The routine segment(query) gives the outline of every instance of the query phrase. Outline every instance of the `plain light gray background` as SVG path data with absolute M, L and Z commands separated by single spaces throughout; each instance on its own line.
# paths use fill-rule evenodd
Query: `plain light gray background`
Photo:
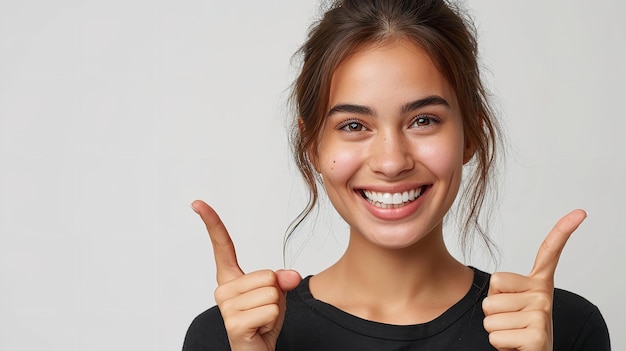
M 39 0 L 0 1 L 0 350 L 179 350 L 187 327 L 196 314 L 213 305 L 214 271 L 211 247 L 201 222 L 188 205 L 197 197 L 215 205 L 233 235 L 243 269 L 282 268 L 282 238 L 286 226 L 304 204 L 302 186 L 290 161 L 286 139 L 286 97 L 295 69 L 289 58 L 303 40 L 307 26 L 319 14 L 317 1 L 251 1 Z M 623 301 L 626 238 L 621 224 L 626 211 L 626 152 L 624 107 L 626 3 L 620 0 L 582 1 L 529 1 L 469 0 L 466 4 L 478 24 L 485 73 L 507 132 L 510 153 L 504 168 L 500 203 L 496 208 L 492 230 L 502 252 L 500 270 L 528 273 L 538 246 L 557 218 L 577 206 L 587 209 L 590 216 L 568 243 L 557 273 L 557 285 L 586 296 L 601 308 L 612 332 L 614 350 L 626 349 L 626 306 Z M 301 244 L 307 244 L 290 266 L 307 276 L 333 263 L 345 242 L 346 226 L 324 205 L 317 226 L 307 228 L 293 244 L 290 257 L 295 257 Z M 492 271 L 482 252 L 476 252 L 470 264 Z M 454 249 L 454 230 L 450 229 L 451 245 Z

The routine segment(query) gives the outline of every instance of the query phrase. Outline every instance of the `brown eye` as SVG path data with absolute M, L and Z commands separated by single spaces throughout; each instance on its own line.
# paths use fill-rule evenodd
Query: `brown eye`
M 420 126 L 430 125 L 430 119 L 422 117 L 420 117 L 416 119 L 416 124 Z
M 440 121 L 437 117 L 430 115 L 418 115 L 413 121 L 411 125 L 411 127 L 429 127 L 439 122 Z
M 357 121 L 349 121 L 345 123 L 338 129 L 348 132 L 355 132 L 364 131 L 368 129 L 361 123 Z

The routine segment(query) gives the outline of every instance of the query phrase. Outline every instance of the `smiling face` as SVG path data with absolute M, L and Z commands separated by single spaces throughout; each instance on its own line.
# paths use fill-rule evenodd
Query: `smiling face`
M 338 66 L 332 77 L 328 112 L 316 151 L 311 154 L 317 169 L 321 173 L 328 196 L 338 212 L 350 226 L 351 233 L 385 248 L 402 248 L 412 246 L 431 233 L 441 234 L 441 225 L 444 216 L 452 204 L 460 186 L 462 166 L 472 155 L 464 140 L 463 124 L 455 93 L 423 50 L 409 41 L 395 41 L 388 44 L 367 46 L 350 56 Z

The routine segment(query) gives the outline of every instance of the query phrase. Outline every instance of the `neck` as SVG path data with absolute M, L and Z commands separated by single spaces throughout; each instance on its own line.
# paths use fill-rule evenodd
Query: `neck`
M 452 272 L 465 267 L 450 254 L 444 243 L 441 224 L 435 230 L 423 238 L 417 243 L 409 247 L 401 249 L 389 249 L 380 247 L 366 240 L 358 233 L 351 233 L 350 243 L 344 255 L 337 264 L 338 268 L 348 273 L 345 279 L 352 279 L 354 283 L 367 286 L 368 291 L 376 291 L 375 287 L 383 288 L 387 297 L 391 291 L 398 294 L 409 293 L 412 297 L 416 291 L 421 291 L 439 282 Z
M 432 232 L 410 247 L 399 249 L 389 249 L 373 244 L 357 233 L 351 233 L 350 242 L 345 253 L 338 262 L 311 280 L 311 290 L 315 297 L 346 311 L 367 319 L 396 324 L 406 324 L 401 322 L 420 323 L 433 319 L 463 297 L 470 287 L 473 273 L 450 254 L 445 246 L 441 225 Z M 420 311 L 420 315 L 395 317 L 383 316 L 387 311 L 395 313 L 402 310 Z M 382 310 L 381 301 L 385 302 Z

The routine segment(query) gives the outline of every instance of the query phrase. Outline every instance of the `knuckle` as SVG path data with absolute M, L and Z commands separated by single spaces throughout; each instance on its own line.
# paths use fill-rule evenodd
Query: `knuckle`
M 546 343 L 547 339 L 547 338 L 546 334 L 539 331 L 535 331 L 526 336 L 526 339 L 531 350 L 532 349 L 538 349 Z
M 496 286 L 500 284 L 503 278 L 503 273 L 499 272 L 495 272 L 494 274 L 493 272 L 490 278 L 490 285 L 492 286 Z
M 274 320 L 278 318 L 280 314 L 280 309 L 278 305 L 276 304 L 271 304 L 267 306 L 267 315 L 269 319 Z
M 483 320 L 483 326 L 486 331 L 490 333 L 491 332 L 493 331 L 492 324 L 492 319 L 489 317 L 485 317 Z
M 266 289 L 266 297 L 268 300 L 269 301 L 278 301 L 280 297 L 280 294 L 277 288 L 276 287 L 273 287 Z
M 485 315 L 488 315 L 492 313 L 494 307 L 493 304 L 492 299 L 488 298 L 484 298 L 482 304 L 482 308 Z
M 536 291 L 527 293 L 528 299 L 528 303 L 524 310 L 534 310 L 541 311 L 546 313 L 550 313 L 552 309 L 552 296 L 541 291 Z
M 218 302 L 218 306 L 223 316 L 232 314 L 234 309 L 232 300 L 224 300 L 220 302 Z
M 545 294 L 538 294 L 534 299 L 534 303 L 536 304 L 537 308 L 543 311 L 547 312 L 551 311 L 552 305 L 552 297 Z
M 229 335 L 233 335 L 234 336 L 242 334 L 245 330 L 246 328 L 243 324 L 241 319 L 239 315 L 235 314 L 236 315 L 224 316 L 224 318 L 223 316 L 225 329 L 227 330 Z
M 253 278 L 256 283 L 257 286 L 266 286 L 277 285 L 277 278 L 275 272 L 271 270 L 267 269 L 263 270 L 259 270 L 249 274 Z
M 506 285 L 509 282 L 518 276 L 517 274 L 506 272 L 496 272 L 491 275 L 490 282 L 490 287 L 498 287 Z
M 501 339 L 500 341 L 499 334 L 494 332 L 490 332 L 488 337 L 490 344 L 496 348 L 496 349 L 500 349 L 502 346 Z
M 544 325 L 546 322 L 546 317 L 544 313 L 543 312 L 535 311 L 535 312 L 530 314 L 530 324 L 533 325 L 539 326 L 540 325 Z
M 277 278 L 275 272 L 271 270 L 263 270 L 258 272 L 265 285 L 276 285 L 277 283 Z
M 542 249 L 546 252 L 553 255 L 560 253 L 561 250 L 560 250 L 558 246 L 554 245 L 552 244 L 554 243 L 547 241 L 549 240 L 544 240 L 541 245 L 541 249 Z
M 220 286 L 216 288 L 214 292 L 214 298 L 216 302 L 218 305 L 222 303 L 228 299 L 227 294 L 225 291 L 224 287 Z

